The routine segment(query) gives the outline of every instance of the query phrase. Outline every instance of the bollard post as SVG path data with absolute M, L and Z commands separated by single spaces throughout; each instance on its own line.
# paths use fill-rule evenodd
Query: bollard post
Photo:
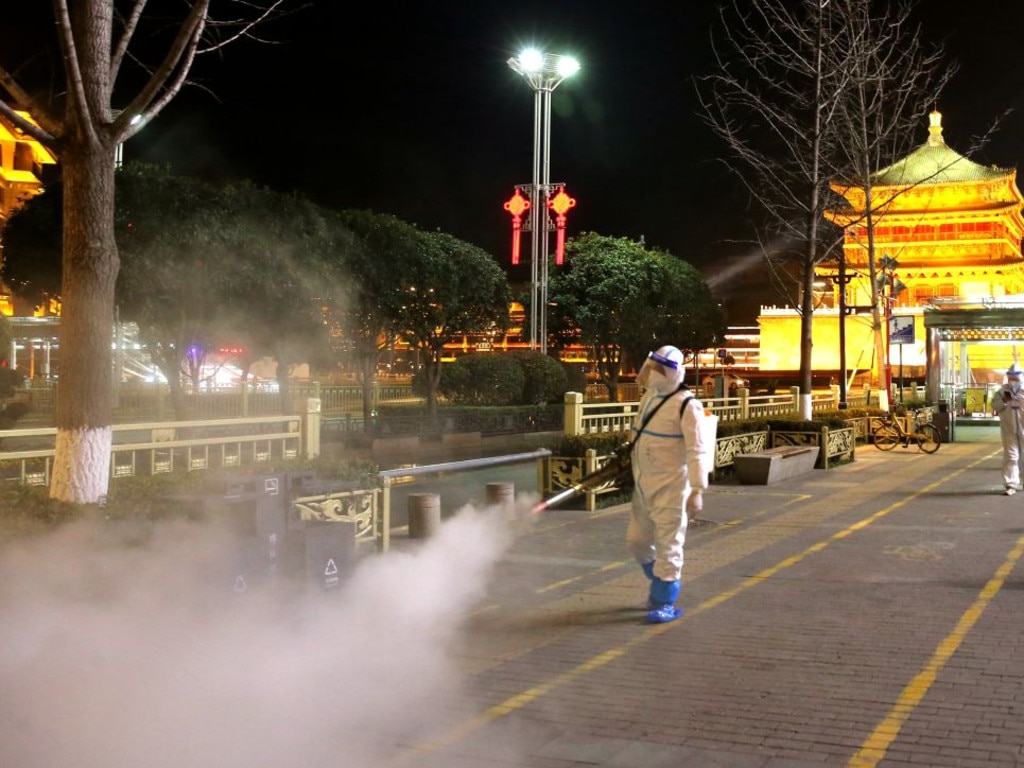
M 583 411 L 583 403 L 584 397 L 582 393 L 574 392 L 566 392 L 564 398 L 564 423 L 563 430 L 565 435 L 570 436 L 583 434 L 584 430 L 582 421 Z
M 489 505 L 495 505 L 504 509 L 509 508 L 514 504 L 515 491 L 513 482 L 491 482 L 486 484 L 486 503 Z
M 434 535 L 440 527 L 441 519 L 440 496 L 434 493 L 416 493 L 408 495 L 408 530 L 410 539 L 427 539 Z
M 306 398 L 305 403 L 305 410 L 302 420 L 302 428 L 303 456 L 308 459 L 318 457 L 320 453 L 321 407 L 321 400 L 317 398 Z

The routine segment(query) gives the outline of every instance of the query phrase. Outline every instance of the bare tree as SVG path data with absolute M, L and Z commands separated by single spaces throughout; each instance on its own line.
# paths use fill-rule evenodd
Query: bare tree
M 844 19 L 839 36 L 831 42 L 847 65 L 850 82 L 846 95 L 841 101 L 836 123 L 841 139 L 837 144 L 837 164 L 846 171 L 837 174 L 834 188 L 845 196 L 863 197 L 859 221 L 846 222 L 860 225 L 866 234 L 863 244 L 872 299 L 872 322 L 875 351 L 871 385 L 888 394 L 887 357 L 889 352 L 884 343 L 882 301 L 889 300 L 882 296 L 875 245 L 875 220 L 906 188 L 878 196 L 875 191 L 876 175 L 889 164 L 911 151 L 922 117 L 955 72 L 955 66 L 944 63 L 944 53 L 941 47 L 927 45 L 913 19 L 915 4 L 911 2 L 887 2 L 883 15 L 873 11 L 868 2 L 838 3 L 837 11 Z M 838 253 L 840 290 L 845 290 L 847 264 L 841 248 Z
M 698 80 L 698 92 L 708 124 L 728 146 L 731 156 L 726 162 L 766 217 L 764 244 L 767 258 L 781 257 L 798 265 L 800 291 L 795 302 L 801 314 L 800 349 L 800 385 L 802 394 L 810 394 L 814 266 L 838 243 L 838 232 L 824 221 L 823 214 L 832 198 L 828 181 L 834 169 L 829 160 L 835 153 L 833 124 L 840 100 L 849 84 L 845 68 L 836 65 L 828 46 L 837 29 L 831 0 L 744 2 L 735 0 L 721 10 L 720 40 L 714 41 L 716 71 Z
M 815 265 L 841 250 L 842 232 L 822 217 L 831 208 L 848 207 L 829 183 L 839 178 L 870 188 L 870 175 L 906 148 L 913 133 L 912 122 L 948 79 L 949 74 L 935 74 L 942 58 L 941 50 L 927 51 L 910 20 L 913 3 L 878 4 L 868 0 L 767 0 L 747 4 L 734 0 L 722 13 L 723 49 L 718 50 L 716 72 L 700 80 L 698 89 L 710 127 L 724 140 L 732 156 L 727 163 L 744 184 L 767 218 L 765 242 L 788 244 L 777 251 L 797 264 L 799 289 L 795 302 L 801 315 L 800 346 L 800 382 L 803 395 L 811 392 L 813 284 Z
M 64 184 L 61 370 L 61 395 L 58 401 L 56 450 L 50 492 L 52 498 L 78 503 L 99 503 L 107 493 L 111 439 L 112 403 L 111 381 L 114 292 L 119 263 L 114 234 L 114 175 L 116 147 L 134 135 L 181 91 L 199 54 L 218 50 L 241 37 L 252 37 L 254 26 L 280 12 L 288 0 L 195 0 L 182 4 L 178 18 L 169 20 L 166 4 L 147 12 L 147 0 L 52 0 L 52 19 L 39 19 L 54 29 L 61 61 L 53 75 L 58 88 L 38 88 L 29 62 L 0 62 L 0 112 L 26 133 L 54 150 L 60 159 Z M 131 87 L 135 95 L 120 98 L 127 106 L 119 112 L 112 107 L 115 89 Z M 211 14 L 214 6 L 231 16 L 224 22 Z M 33 121 L 25 120 L 16 110 L 27 110 Z

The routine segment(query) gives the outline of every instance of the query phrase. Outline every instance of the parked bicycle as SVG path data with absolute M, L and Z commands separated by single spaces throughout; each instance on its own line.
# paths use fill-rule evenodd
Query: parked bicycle
M 873 440 L 875 447 L 883 451 L 892 450 L 896 445 L 901 443 L 905 449 L 913 442 L 917 444 L 918 448 L 925 453 L 934 453 L 939 449 L 941 442 L 941 437 L 937 427 L 929 421 L 924 421 L 919 412 L 914 414 L 913 429 L 908 431 L 905 427 L 904 413 L 897 413 L 893 411 L 881 418 L 881 423 L 874 429 Z

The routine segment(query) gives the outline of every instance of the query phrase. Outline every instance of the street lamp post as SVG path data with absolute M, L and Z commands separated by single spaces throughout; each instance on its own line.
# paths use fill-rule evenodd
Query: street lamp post
M 848 406 L 846 345 L 846 288 L 849 281 L 846 272 L 846 265 L 845 254 L 840 253 L 838 268 L 839 297 L 839 325 L 840 367 L 839 398 L 838 409 L 845 410 Z
M 534 91 L 533 175 L 530 189 L 531 271 L 530 348 L 547 353 L 547 327 L 546 316 L 548 281 L 548 261 L 549 229 L 547 198 L 551 191 L 550 168 L 551 93 L 562 81 L 579 70 L 579 62 L 571 57 L 528 49 L 507 61 L 509 67 L 527 81 Z
M 884 376 L 886 392 L 888 397 L 892 397 L 891 342 L 891 326 L 894 304 L 897 295 L 907 288 L 903 283 L 895 278 L 895 270 L 900 265 L 896 259 L 884 254 L 878 263 L 880 274 L 878 279 L 881 296 L 884 302 L 885 340 Z

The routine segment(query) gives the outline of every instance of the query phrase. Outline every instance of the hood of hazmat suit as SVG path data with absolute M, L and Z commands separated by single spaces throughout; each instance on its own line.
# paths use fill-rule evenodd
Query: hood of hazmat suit
M 641 367 L 637 377 L 637 383 L 645 389 L 653 389 L 662 394 L 669 394 L 675 391 L 683 381 L 685 374 L 685 367 L 683 363 L 683 354 L 678 348 L 671 346 L 662 346 L 656 351 L 650 352 L 647 358 Z

